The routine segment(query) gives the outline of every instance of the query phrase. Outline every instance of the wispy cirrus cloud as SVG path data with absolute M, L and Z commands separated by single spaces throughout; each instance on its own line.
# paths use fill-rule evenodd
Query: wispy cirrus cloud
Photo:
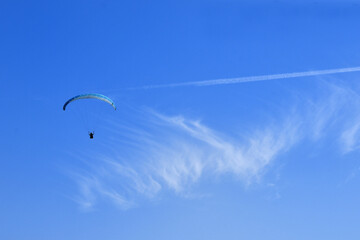
M 206 126 L 199 121 L 189 120 L 182 116 L 171 117 L 151 111 L 143 112 L 150 120 L 136 130 L 131 127 L 113 126 L 114 129 L 121 127 L 122 131 L 117 133 L 119 139 L 127 139 L 129 145 L 137 146 L 136 148 L 126 153 L 116 151 L 109 155 L 93 156 L 90 162 L 97 163 L 89 167 L 89 172 L 81 174 L 75 178 L 81 191 L 76 201 L 85 208 L 92 208 L 100 198 L 112 201 L 122 209 L 133 207 L 139 199 L 144 198 L 148 199 L 155 198 L 160 191 L 171 191 L 184 196 L 188 194 L 193 185 L 199 182 L 204 174 L 216 175 L 231 174 L 240 179 L 246 184 L 258 181 L 268 165 L 280 154 L 288 150 L 298 139 L 299 123 L 293 120 L 279 126 L 270 126 L 255 131 L 242 141 L 218 132 Z M 143 131 L 147 134 L 134 135 L 134 131 L 138 133 Z M 112 139 L 113 149 L 116 145 L 116 141 Z M 124 142 L 122 140 L 118 142 L 119 146 Z
M 171 191 L 181 196 L 187 196 L 197 184 L 201 183 L 205 176 L 220 176 L 231 175 L 238 179 L 246 185 L 258 182 L 278 156 L 289 151 L 299 142 L 308 140 L 315 141 L 335 137 L 340 150 L 345 154 L 357 149 L 360 144 L 360 97 L 348 87 L 325 82 L 316 97 L 306 95 L 286 112 L 280 116 L 273 116 L 276 120 L 264 126 L 252 126 L 252 130 L 245 133 L 227 133 L 211 128 L 200 121 L 189 119 L 182 115 L 170 116 L 153 111 L 145 110 L 137 112 L 138 119 L 146 119 L 136 123 L 112 122 L 109 130 L 111 134 L 105 146 L 110 146 L 111 151 L 106 154 L 89 156 L 91 164 L 86 171 L 75 177 L 79 187 L 77 202 L 86 209 L 94 206 L 100 201 L 109 201 L 123 209 L 134 207 L 143 200 L 156 199 L 163 193 Z
M 350 88 L 346 88 L 342 93 L 342 97 L 347 100 L 343 102 L 341 116 L 343 119 L 343 124 L 339 140 L 342 146 L 343 153 L 348 153 L 353 151 L 359 149 L 360 145 L 360 95 Z

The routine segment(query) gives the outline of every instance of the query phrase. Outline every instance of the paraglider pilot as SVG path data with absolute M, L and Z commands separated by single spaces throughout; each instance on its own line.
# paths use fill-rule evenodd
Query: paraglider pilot
M 94 133 L 95 132 L 89 132 L 90 139 L 93 139 Z

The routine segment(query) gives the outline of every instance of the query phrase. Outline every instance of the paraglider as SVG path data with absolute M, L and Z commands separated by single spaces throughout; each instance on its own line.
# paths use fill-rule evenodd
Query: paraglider
M 109 104 L 113 107 L 114 110 L 116 110 L 116 107 L 114 102 L 108 97 L 104 95 L 95 93 L 90 93 L 92 94 L 83 94 L 75 96 L 71 98 L 67 101 L 65 103 L 63 106 L 63 110 L 65 111 L 68 105 L 73 102 L 78 100 L 85 99 L 97 99 L 105 102 Z M 90 139 L 93 139 L 94 135 L 94 131 L 90 131 L 88 132 Z

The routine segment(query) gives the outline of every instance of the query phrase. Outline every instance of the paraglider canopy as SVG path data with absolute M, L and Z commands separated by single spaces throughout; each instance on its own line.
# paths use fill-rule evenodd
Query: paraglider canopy
M 98 94 L 95 93 L 91 94 L 84 94 L 78 95 L 74 97 L 69 99 L 63 106 L 63 108 L 64 112 L 68 104 L 74 101 L 82 99 L 98 99 L 108 103 L 116 110 L 116 107 L 113 101 L 109 98 L 101 94 Z

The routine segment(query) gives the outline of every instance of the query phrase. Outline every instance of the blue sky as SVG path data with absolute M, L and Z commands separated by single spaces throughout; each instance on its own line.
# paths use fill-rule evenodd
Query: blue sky
M 0 120 L 2 128 L 0 142 L 0 239 L 294 239 L 358 239 L 360 216 L 359 202 L 360 164 L 360 88 L 358 71 L 334 74 L 229 84 L 170 86 L 181 83 L 356 67 L 360 66 L 359 2 L 355 1 L 238 1 L 234 0 L 190 1 L 5 1 L 0 2 L 0 93 L 2 114 Z M 75 95 L 90 92 L 103 93 L 116 101 L 117 111 L 104 103 L 88 100 L 74 102 L 64 113 L 62 106 L 66 100 Z M 95 137 L 91 141 L 86 133 L 95 129 Z M 167 85 L 160 88 L 145 88 L 158 85 Z

